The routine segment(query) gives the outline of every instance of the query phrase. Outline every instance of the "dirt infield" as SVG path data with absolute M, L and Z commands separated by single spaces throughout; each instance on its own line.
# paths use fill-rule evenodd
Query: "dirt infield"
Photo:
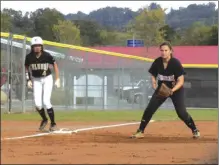
M 150 123 L 145 132 L 145 139 L 130 139 L 129 136 L 136 131 L 137 125 L 126 126 L 80 132 L 76 134 L 67 135 L 51 135 L 39 137 L 11 140 L 3 140 L 1 150 L 2 158 L 1 163 L 18 164 L 53 164 L 51 163 L 60 164 L 93 164 L 97 163 L 108 164 L 173 164 L 189 164 L 212 163 L 217 163 L 218 128 L 217 121 L 213 122 L 196 122 L 201 132 L 201 138 L 196 140 L 192 139 L 191 131 L 180 121 L 173 121 L 171 122 L 158 122 Z M 29 135 L 40 133 L 36 131 L 39 124 L 37 121 L 33 122 L 16 122 L 2 121 L 2 130 L 1 134 L 2 138 Z M 103 125 L 118 124 L 120 123 L 90 123 L 63 122 L 58 123 L 60 128 L 67 128 L 72 129 Z

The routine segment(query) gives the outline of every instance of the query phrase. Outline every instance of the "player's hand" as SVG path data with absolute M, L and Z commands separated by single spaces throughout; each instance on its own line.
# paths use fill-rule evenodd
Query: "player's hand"
M 173 94 L 175 91 L 172 89 L 171 88 L 170 95 L 174 95 Z
M 157 83 L 155 82 L 151 84 L 153 85 L 152 86 L 155 91 L 157 87 Z
M 60 79 L 58 79 L 60 78 L 56 79 L 55 84 L 56 87 L 59 88 L 60 88 Z
M 31 88 L 32 90 L 33 84 L 32 86 L 32 81 L 30 80 L 28 80 L 27 83 L 28 88 Z

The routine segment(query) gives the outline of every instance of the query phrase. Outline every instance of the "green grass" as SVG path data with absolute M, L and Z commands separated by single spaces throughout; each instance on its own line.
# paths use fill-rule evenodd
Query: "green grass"
M 55 114 L 57 122 L 58 121 L 78 121 L 82 122 L 103 121 L 107 121 L 105 122 L 114 121 L 140 121 L 143 111 L 135 110 L 123 111 L 125 110 L 117 111 L 84 111 L 86 110 L 81 111 L 77 111 L 73 110 L 75 111 L 57 111 Z M 194 119 L 195 120 L 201 120 L 218 121 L 218 112 L 217 110 L 209 109 L 204 109 L 200 110 L 196 109 L 190 109 L 192 110 L 188 110 L 188 111 Z M 40 118 L 38 114 L 39 113 L 34 112 L 32 113 L 8 114 L 1 114 L 2 121 L 6 120 L 9 121 L 30 121 L 39 120 Z M 175 111 L 173 110 L 158 110 L 153 117 L 154 120 L 179 120 Z

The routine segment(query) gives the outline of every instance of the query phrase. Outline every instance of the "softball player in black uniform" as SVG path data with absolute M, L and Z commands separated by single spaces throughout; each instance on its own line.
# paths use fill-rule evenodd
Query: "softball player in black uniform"
M 43 105 L 44 105 L 47 110 L 47 112 L 51 121 L 50 129 L 48 130 L 52 131 L 56 130 L 56 126 L 53 107 L 52 106 L 50 100 L 53 87 L 53 80 L 49 66 L 53 65 L 55 72 L 56 78 L 55 85 L 58 89 L 60 87 L 59 70 L 54 58 L 47 52 L 46 53 L 43 49 L 43 42 L 42 38 L 37 36 L 38 37 L 33 37 L 31 40 L 31 51 L 26 57 L 25 62 L 26 74 L 27 84 L 29 88 L 33 88 L 34 101 L 36 108 L 37 112 L 39 113 L 42 118 L 42 120 L 40 124 L 39 130 L 43 131 L 48 122 Z
M 192 131 L 193 135 L 193 138 L 197 138 L 201 135 L 195 124 L 192 118 L 188 113 L 185 106 L 184 99 L 184 90 L 183 86 L 184 82 L 184 76 L 185 72 L 184 69 L 181 64 L 180 61 L 173 57 L 172 56 L 172 47 L 170 43 L 166 42 L 164 42 L 164 43 L 160 45 L 161 57 L 158 57 L 152 64 L 149 70 L 149 72 L 152 76 L 152 85 L 155 90 L 155 91 L 148 105 L 143 114 L 140 126 L 136 133 L 132 135 L 132 138 L 140 138 L 144 137 L 144 132 L 145 128 L 158 108 L 162 105 L 167 98 L 165 98 L 157 97 L 156 92 L 157 94 L 158 90 L 162 83 L 165 83 L 172 91 L 172 93 L 170 97 L 173 103 L 178 116 Z M 156 80 L 156 79 L 158 79 L 158 84 Z

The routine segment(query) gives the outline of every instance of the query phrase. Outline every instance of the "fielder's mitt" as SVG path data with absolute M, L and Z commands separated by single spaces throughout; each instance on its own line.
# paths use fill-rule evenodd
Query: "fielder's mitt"
M 165 98 L 170 96 L 171 94 L 172 96 L 172 92 L 170 88 L 163 83 L 162 83 L 159 89 L 158 88 L 157 96 L 160 97 Z

